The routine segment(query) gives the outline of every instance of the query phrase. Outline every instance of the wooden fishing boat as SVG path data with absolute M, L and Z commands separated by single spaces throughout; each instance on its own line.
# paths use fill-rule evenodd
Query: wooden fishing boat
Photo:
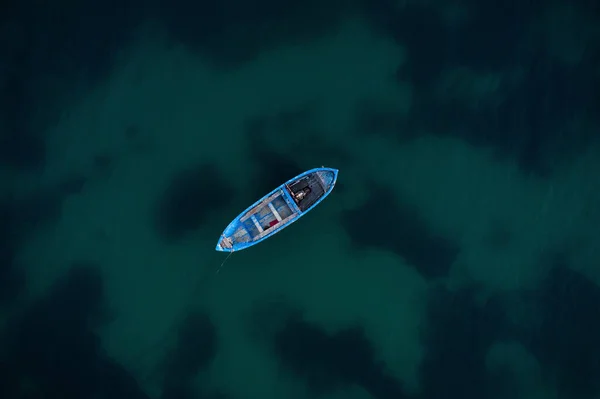
M 263 197 L 245 210 L 228 225 L 220 237 L 216 246 L 216 251 L 229 252 L 238 251 L 254 245 L 272 236 L 291 224 L 307 213 L 323 200 L 332 190 L 337 180 L 338 170 L 330 168 L 322 167 L 309 170 L 291 179 Z

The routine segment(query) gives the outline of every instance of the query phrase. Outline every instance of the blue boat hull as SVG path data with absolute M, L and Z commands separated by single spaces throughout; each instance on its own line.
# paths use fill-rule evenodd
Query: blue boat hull
M 216 251 L 229 252 L 237 251 L 248 248 L 261 242 L 279 232 L 290 225 L 311 210 L 330 194 L 334 187 L 337 180 L 338 170 L 322 167 L 309 170 L 289 180 L 269 193 L 246 209 L 227 226 L 221 235 L 216 246 Z

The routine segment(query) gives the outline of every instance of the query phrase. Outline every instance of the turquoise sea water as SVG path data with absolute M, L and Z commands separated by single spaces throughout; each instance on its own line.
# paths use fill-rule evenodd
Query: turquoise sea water
M 598 122 L 600 99 L 598 7 L 588 1 L 545 3 L 456 1 L 410 2 L 371 1 L 282 3 L 265 0 L 256 2 L 154 1 L 87 2 L 51 6 L 22 2 L 1 6 L 0 113 L 0 396 L 4 398 L 62 398 L 401 399 L 600 398 L 600 274 L 598 264 L 600 201 Z M 229 257 L 214 250 L 219 234 L 238 213 L 280 184 L 305 170 L 324 165 L 340 169 L 337 185 L 329 197 L 298 222 L 263 243 Z

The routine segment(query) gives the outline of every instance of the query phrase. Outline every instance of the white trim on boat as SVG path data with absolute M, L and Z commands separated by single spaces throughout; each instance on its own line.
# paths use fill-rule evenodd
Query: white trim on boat
M 279 222 L 283 221 L 280 215 L 271 202 L 267 204 L 268 205 L 270 209 L 275 216 L 278 221 Z
M 250 217 L 256 227 L 260 234 L 261 233 L 264 231 L 264 230 L 260 224 L 259 223 L 255 215 L 253 213 Z
M 273 229 L 268 229 L 262 232 L 253 239 L 253 241 L 259 240 L 260 239 L 268 235 L 273 234 L 284 227 L 285 225 L 294 219 L 298 217 L 298 213 L 294 213 L 284 219 L 277 225 L 272 228 Z
M 240 218 L 240 222 L 244 222 L 254 214 L 258 212 L 265 204 L 270 202 L 274 200 L 277 196 L 281 195 L 281 189 L 278 189 L 277 191 L 268 197 L 260 201 L 257 205 L 247 212 L 244 216 Z

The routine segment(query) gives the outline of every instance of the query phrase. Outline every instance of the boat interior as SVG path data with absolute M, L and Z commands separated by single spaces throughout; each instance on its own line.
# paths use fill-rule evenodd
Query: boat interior
M 287 185 L 287 189 L 289 190 L 292 197 L 302 212 L 304 212 L 320 199 L 325 193 L 325 188 L 321 179 L 315 172 L 299 179 L 291 184 Z M 297 195 L 302 192 L 306 193 L 301 199 L 297 199 Z
M 263 201 L 254 209 L 248 212 L 240 221 L 245 229 L 253 240 L 259 239 L 268 233 L 269 229 L 282 223 L 286 223 L 295 213 L 284 197 L 284 193 L 278 190 L 274 195 Z

